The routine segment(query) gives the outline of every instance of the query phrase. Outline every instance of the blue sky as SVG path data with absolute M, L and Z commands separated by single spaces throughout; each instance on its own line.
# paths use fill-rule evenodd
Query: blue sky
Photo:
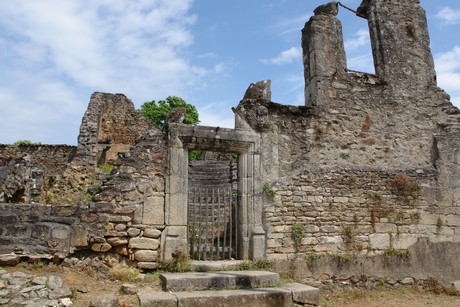
M 300 44 L 300 32 L 315 7 L 328 1 L 314 0 L 235 0 L 229 1 L 207 0 L 34 0 L 3 1 L 0 13 L 0 103 L 1 110 L 0 131 L 0 143 L 9 143 L 24 139 L 50 144 L 76 144 L 80 124 L 92 92 L 124 93 L 132 100 L 137 108 L 146 101 L 163 99 L 171 95 L 180 96 L 199 109 L 202 125 L 233 127 L 232 106 L 237 106 L 250 82 L 272 79 L 272 100 L 283 104 L 304 105 L 304 83 Z M 453 103 L 460 107 L 460 3 L 456 0 L 420 0 L 427 14 L 439 85 L 451 95 Z M 373 72 L 373 67 L 366 21 L 341 8 L 338 18 L 342 19 L 349 69 Z M 344 0 L 344 4 L 356 8 L 361 0 Z

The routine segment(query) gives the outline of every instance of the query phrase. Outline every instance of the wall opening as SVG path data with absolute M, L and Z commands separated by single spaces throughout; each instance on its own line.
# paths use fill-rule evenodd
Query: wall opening
M 342 8 L 339 12 L 339 19 L 342 21 L 344 44 L 347 62 L 347 68 L 350 73 L 357 72 L 363 72 L 373 74 L 375 74 L 375 69 L 370 37 L 369 27 L 368 22 L 364 15 L 360 15 L 364 12 L 358 10 L 358 12 L 352 12 L 350 8 L 346 7 L 341 4 Z
M 195 155 L 196 150 L 189 150 L 188 180 L 188 248 L 191 259 L 196 260 L 213 260 L 238 259 L 238 247 L 237 222 L 238 217 L 237 188 L 237 160 L 235 154 L 218 152 L 202 151 L 200 156 Z

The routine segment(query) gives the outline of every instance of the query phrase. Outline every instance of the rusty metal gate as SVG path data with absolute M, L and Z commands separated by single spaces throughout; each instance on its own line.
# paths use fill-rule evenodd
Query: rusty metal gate
M 233 192 L 231 188 L 210 188 L 206 189 L 193 189 L 189 191 L 188 210 L 188 231 L 189 253 L 192 260 L 214 260 L 237 259 L 237 252 L 238 240 L 236 224 L 237 218 L 236 192 Z

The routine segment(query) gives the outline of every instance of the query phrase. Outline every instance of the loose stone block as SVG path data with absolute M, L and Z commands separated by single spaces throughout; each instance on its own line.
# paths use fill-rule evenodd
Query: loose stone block
M 131 248 L 140 249 L 157 250 L 160 245 L 160 241 L 156 239 L 146 238 L 131 238 L 129 241 L 128 247 Z

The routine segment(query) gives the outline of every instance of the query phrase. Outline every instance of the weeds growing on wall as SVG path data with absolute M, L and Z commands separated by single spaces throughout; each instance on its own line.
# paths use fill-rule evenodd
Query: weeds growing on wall
M 297 249 L 300 247 L 302 239 L 303 239 L 304 235 L 304 228 L 302 224 L 294 224 L 292 227 L 292 237 L 294 241 L 295 245 Z
M 319 255 L 317 253 L 313 252 L 310 252 L 306 254 L 306 258 L 307 266 L 311 269 L 316 266 L 319 258 Z
M 263 191 L 268 197 L 273 198 L 276 194 L 276 190 L 267 183 L 266 182 L 263 186 Z
M 420 186 L 416 180 L 410 177 L 406 174 L 402 173 L 397 175 L 392 179 L 388 181 L 389 185 L 405 202 L 407 204 L 411 205 L 413 200 L 415 200 L 419 197 L 420 191 Z
M 343 228 L 343 233 L 342 231 L 343 238 L 345 243 L 354 243 L 356 239 L 356 235 L 353 228 L 351 226 L 347 226 Z
M 391 247 L 384 251 L 384 255 L 385 263 L 388 265 L 394 263 L 409 263 L 411 258 L 411 252 L 407 249 L 396 249 L 393 247 Z

